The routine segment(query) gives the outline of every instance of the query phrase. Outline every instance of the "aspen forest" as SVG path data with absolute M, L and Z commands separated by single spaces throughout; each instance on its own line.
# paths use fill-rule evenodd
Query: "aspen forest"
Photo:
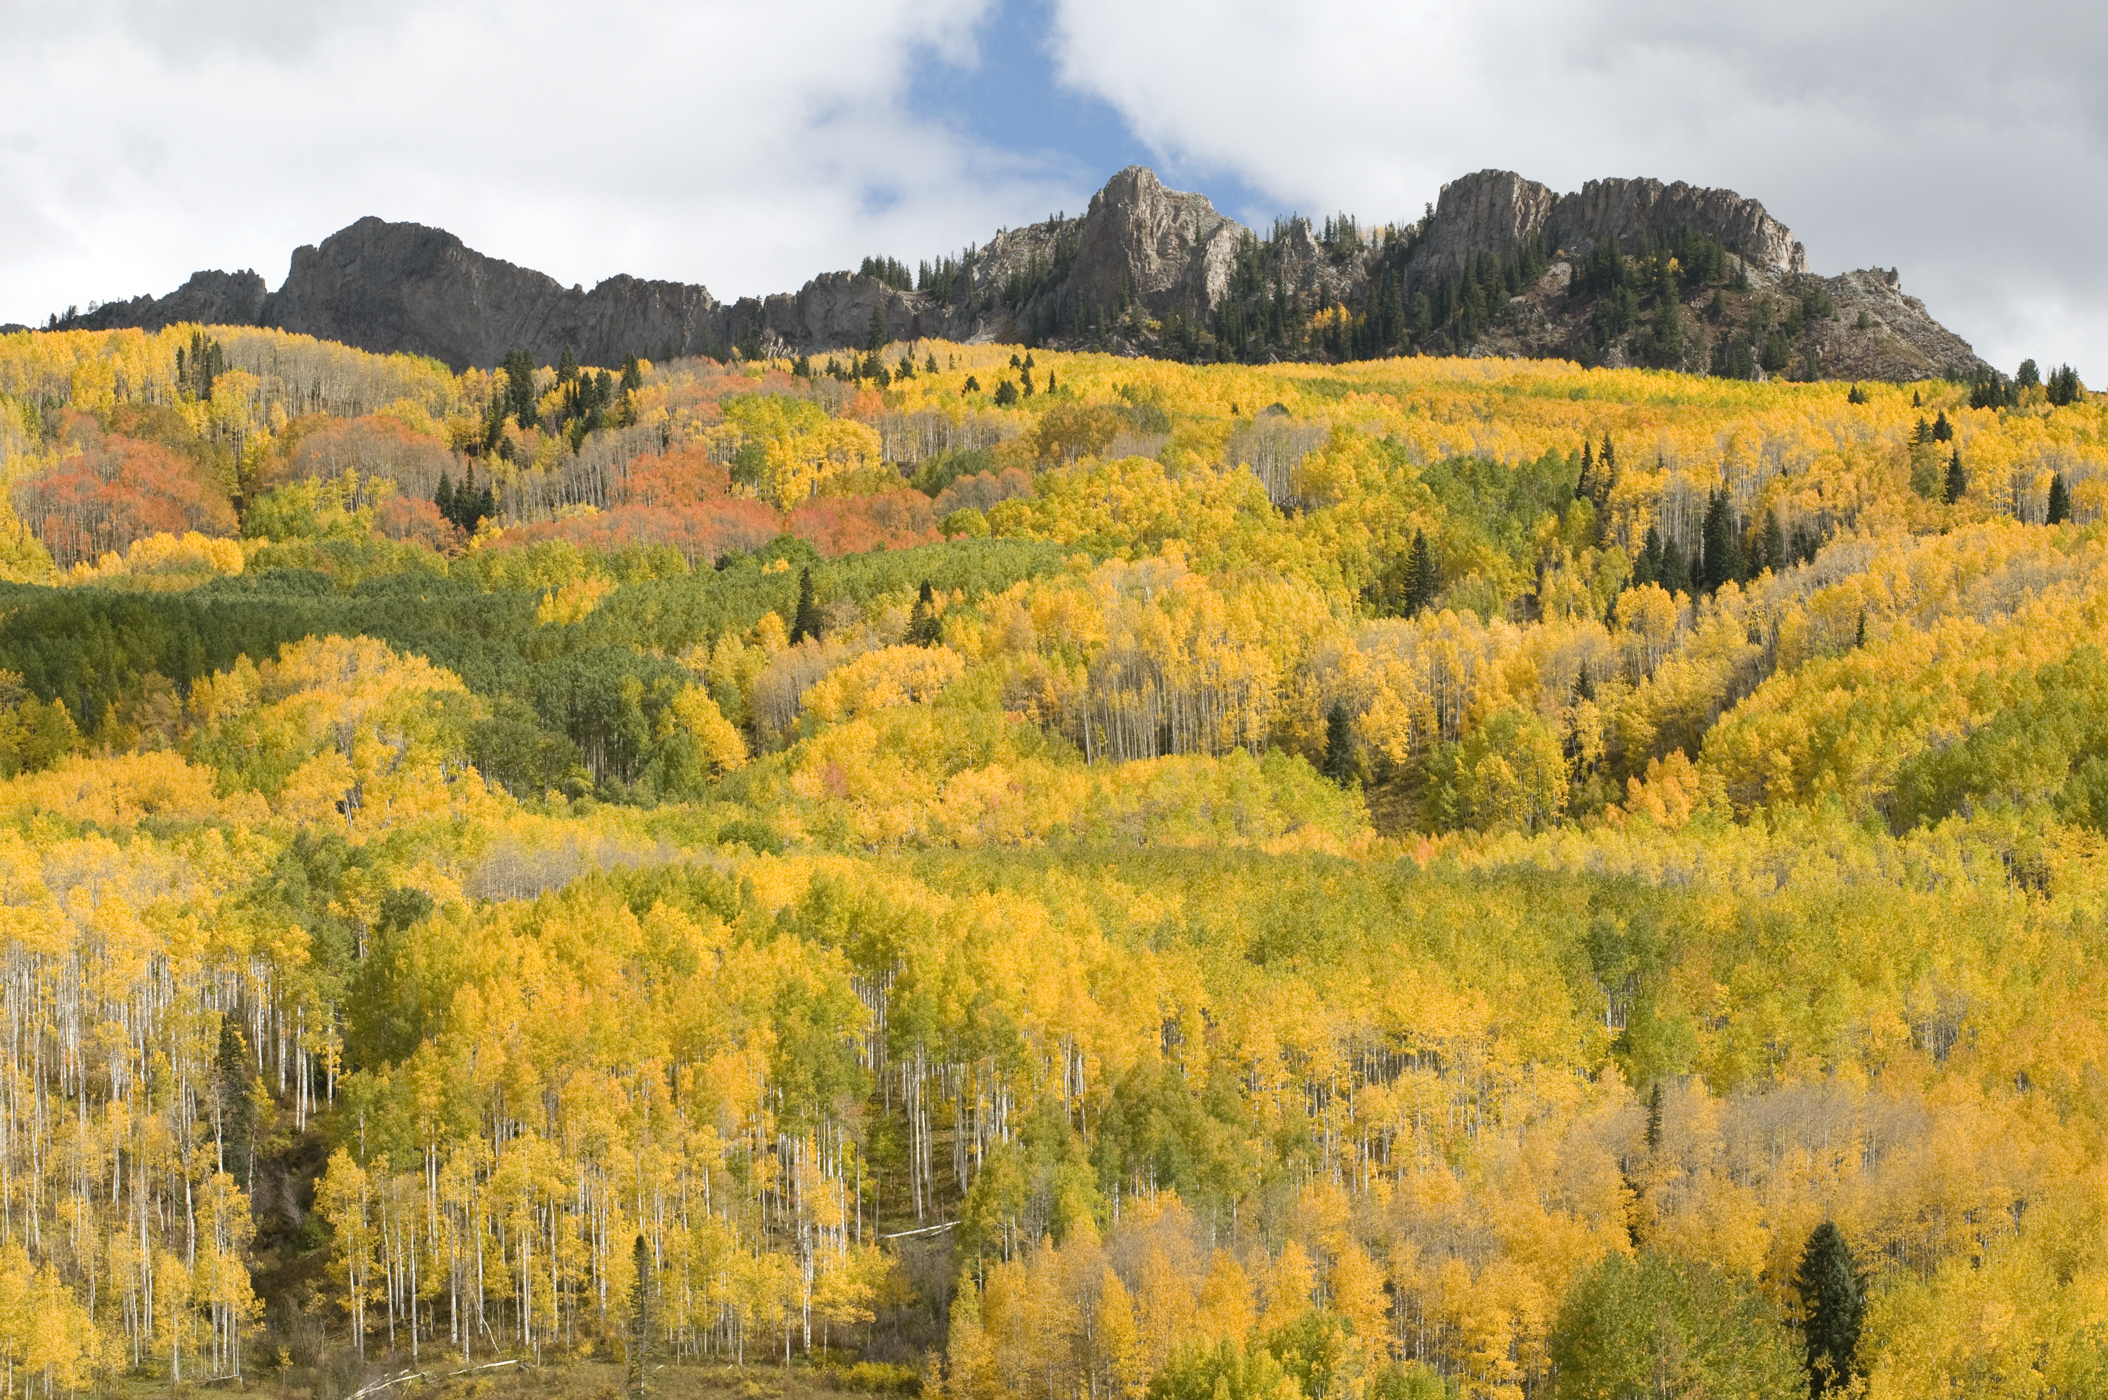
M 2108 1395 L 2108 408 L 2073 378 L 1797 384 L 1487 358 L 1213 366 L 926 340 L 822 356 L 468 369 L 251 327 L 0 334 L 0 1386 L 9 1398 L 242 1388 L 343 1400 L 390 1376 L 607 1366 L 657 1390 L 694 1371 L 953 1400 L 1547 1400 L 1626 1395 L 2066 1397 Z

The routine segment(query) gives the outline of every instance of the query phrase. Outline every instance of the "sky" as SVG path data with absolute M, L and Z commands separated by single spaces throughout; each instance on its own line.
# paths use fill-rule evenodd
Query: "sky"
M 585 286 L 618 272 L 703 283 L 721 298 L 795 288 L 810 276 L 882 252 L 913 263 L 1055 212 L 1076 213 L 1116 169 L 1139 162 L 1258 228 L 1286 212 L 1409 221 L 1457 174 L 1509 168 L 1564 192 L 1594 177 L 1646 175 L 1740 190 L 1793 229 L 1818 273 L 1881 265 L 1995 365 L 2073 363 L 2089 385 L 2108 388 L 2108 261 L 2093 254 L 2108 213 L 2108 85 L 2094 72 L 2108 45 L 2108 6 L 2061 0 L 1996 13 L 1954 1 L 1777 0 L 1761 9 L 1657 0 L 813 0 L 793 5 L 655 0 L 600 7 L 488 0 L 0 0 L 9 38 L 8 102 L 0 105 L 0 321 L 38 322 L 67 306 L 172 290 L 197 268 L 254 268 L 276 287 L 293 250 L 369 214 L 445 227 L 479 250 Z

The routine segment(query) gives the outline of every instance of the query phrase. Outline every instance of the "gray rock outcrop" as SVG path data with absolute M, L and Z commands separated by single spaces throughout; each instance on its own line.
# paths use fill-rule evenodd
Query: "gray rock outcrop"
M 1738 258 L 1738 315 L 1692 337 L 1719 347 L 1745 327 L 1758 298 L 1807 297 L 1821 283 L 1840 311 L 1812 328 L 1798 355 L 1827 374 L 1893 379 L 1975 372 L 1982 362 L 1887 273 L 1813 278 L 1803 245 L 1759 203 L 1731 192 L 1649 179 L 1601 179 L 1565 195 L 1510 171 L 1484 170 L 1451 181 L 1418 225 L 1363 234 L 1345 221 L 1319 236 L 1306 219 L 1285 220 L 1262 240 L 1198 194 L 1167 189 L 1152 171 L 1135 165 L 1113 175 L 1082 214 L 1004 230 L 951 265 L 935 289 L 906 290 L 855 272 L 823 273 L 795 291 L 721 304 L 704 286 L 615 276 L 588 291 L 473 250 L 444 230 L 368 218 L 294 253 L 286 282 L 273 294 L 255 273 L 199 272 L 173 294 L 104 305 L 67 325 L 156 328 L 183 321 L 274 326 L 374 350 L 428 354 L 456 368 L 494 365 L 517 347 L 550 364 L 568 347 L 586 364 L 617 365 L 628 355 L 839 352 L 922 338 L 1100 346 L 1120 353 L 1274 356 L 1281 328 L 1328 306 L 1352 312 L 1354 333 L 1286 352 L 1334 357 L 1411 349 L 1451 353 L 1581 356 L 1591 363 L 1621 363 L 1624 333 L 1592 320 L 1593 299 L 1571 285 L 1571 264 L 1611 237 L 1629 254 L 1689 230 L 1712 236 Z M 1450 306 L 1487 254 L 1510 259 L 1528 247 L 1552 256 L 1551 267 L 1529 288 L 1507 280 L 1465 331 L 1420 320 L 1422 297 Z M 1700 287 L 1685 311 L 1698 319 L 1711 292 Z

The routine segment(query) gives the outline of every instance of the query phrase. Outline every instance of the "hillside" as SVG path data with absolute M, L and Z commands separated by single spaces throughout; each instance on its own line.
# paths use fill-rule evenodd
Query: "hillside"
M 894 259 L 868 259 L 861 273 L 825 273 L 795 292 L 722 304 L 703 287 L 617 276 L 587 291 L 473 251 L 445 231 L 367 218 L 294 255 L 288 277 L 274 293 L 256 273 L 200 272 L 173 294 L 106 303 L 65 321 L 66 327 L 158 329 L 177 322 L 273 327 L 375 350 L 433 356 L 455 368 L 496 366 L 514 348 L 553 364 L 567 348 L 590 364 L 739 351 L 749 358 L 863 348 L 872 340 L 1000 341 L 1202 361 L 1351 360 L 1405 352 L 1566 358 L 1609 366 L 1640 364 L 1745 378 L 1966 379 L 1987 368 L 1888 273 L 1877 269 L 1824 278 L 1808 273 L 1802 245 L 1759 204 L 1732 193 L 1644 179 L 1595 181 L 1567 196 L 1508 172 L 1484 171 L 1453 182 L 1418 223 L 1365 228 L 1352 218 L 1282 221 L 1264 238 L 1216 212 L 1203 196 L 1167 190 L 1150 170 L 1134 166 L 1114 176 L 1079 218 L 1056 217 L 907 269 Z
M 2099 1394 L 2108 1371 L 2108 660 L 2108 404 L 2067 375 L 1848 386 L 1483 357 L 1222 365 L 925 338 L 813 365 L 695 359 L 464 370 L 254 326 L 0 335 L 0 841 L 0 1352 L 23 1391 L 233 1388 L 335 1400 L 382 1381 L 451 1398 L 865 1392 L 978 1400 L 1536 1400 L 1576 1393 L 1806 1396 L 1810 1298 L 1864 1301 L 1839 1365 L 1870 1400 Z

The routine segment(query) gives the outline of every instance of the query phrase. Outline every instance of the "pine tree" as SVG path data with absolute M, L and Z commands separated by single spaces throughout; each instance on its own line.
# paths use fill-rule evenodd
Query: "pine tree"
M 232 1016 L 223 1016 L 216 1056 L 219 1101 L 217 1105 L 220 1169 L 247 1183 L 245 1189 L 253 1189 L 255 1109 L 250 1093 L 252 1079 L 247 1048 Z
M 645 1392 L 645 1362 L 648 1343 L 648 1293 L 650 1258 L 644 1234 L 636 1234 L 633 1249 L 634 1270 L 630 1300 L 630 1315 L 627 1340 L 627 1393 L 631 1400 L 638 1400 Z
M 994 403 L 1000 407 L 1008 407 L 1017 403 L 1019 399 L 1018 389 L 1015 383 L 1006 378 L 999 383 L 993 397 Z
M 2054 526 L 2068 522 L 2070 518 L 2070 500 L 2063 476 L 2059 473 L 2053 475 L 2048 494 L 2045 521 L 2046 525 Z
M 1408 557 L 1405 596 L 1405 615 L 1411 618 L 1434 601 L 1441 589 L 1440 570 L 1423 532 L 1417 532 Z
M 1759 539 L 1759 559 L 1756 564 L 1759 571 L 1769 570 L 1776 573 L 1782 571 L 1787 561 L 1785 539 L 1776 512 L 1768 512 Z
M 506 378 L 505 402 L 507 410 L 523 429 L 536 426 L 537 397 L 533 381 L 534 367 L 532 356 L 525 350 L 516 349 L 507 352 L 502 363 Z
M 1344 786 L 1356 776 L 1357 764 L 1350 719 L 1343 701 L 1334 701 L 1327 714 L 1326 750 L 1321 772 L 1329 779 Z
M 1795 1283 L 1801 1302 L 1811 1398 L 1820 1397 L 1828 1391 L 1845 1387 L 1854 1373 L 1857 1347 L 1864 1317 L 1865 1280 L 1840 1229 L 1827 1220 L 1811 1233 L 1796 1273 Z
M 1958 502 L 1966 492 L 1968 481 L 1957 448 L 1953 451 L 1946 475 L 1944 492 L 1946 503 L 1951 504 Z
M 800 570 L 799 595 L 789 640 L 794 644 L 809 638 L 818 639 L 823 629 L 810 569 Z
M 622 370 L 620 382 L 622 390 L 626 393 L 634 391 L 642 386 L 642 377 L 641 366 L 638 355 L 633 354 L 626 356 Z
M 1574 492 L 1574 499 L 1587 499 L 1594 501 L 1594 478 L 1595 470 L 1593 442 L 1585 439 L 1581 456 L 1581 465 Z
M 1684 555 L 1677 540 L 1673 536 L 1662 543 L 1659 584 L 1672 594 L 1690 593 L 1692 580 Z
M 1634 562 L 1632 583 L 1636 586 L 1661 583 L 1663 579 L 1663 552 L 1661 538 L 1657 527 L 1650 523 L 1641 550 Z
M 888 343 L 889 337 L 884 311 L 883 302 L 874 306 L 866 338 L 866 350 L 875 354 Z
M 1658 1150 L 1661 1145 L 1664 1107 L 1664 1091 L 1660 1082 L 1656 1081 L 1652 1087 L 1648 1104 L 1645 1134 L 1645 1142 L 1650 1152 Z
M 1932 431 L 1933 440 L 1939 442 L 1950 442 L 1954 436 L 1954 429 L 1943 409 L 1938 412 Z
M 557 373 L 557 381 L 560 385 L 567 384 L 578 378 L 580 367 L 575 351 L 572 346 L 566 344 L 561 352 Z
M 906 636 L 907 643 L 920 646 L 932 646 L 940 642 L 942 637 L 941 622 L 936 612 L 933 588 L 928 580 L 923 580 L 918 597 L 912 609 Z
M 1701 557 L 1699 563 L 1699 585 L 1704 592 L 1713 593 L 1726 583 L 1742 578 L 1742 565 L 1739 534 L 1736 529 L 1729 493 L 1722 488 L 1711 493 L 1701 533 Z

